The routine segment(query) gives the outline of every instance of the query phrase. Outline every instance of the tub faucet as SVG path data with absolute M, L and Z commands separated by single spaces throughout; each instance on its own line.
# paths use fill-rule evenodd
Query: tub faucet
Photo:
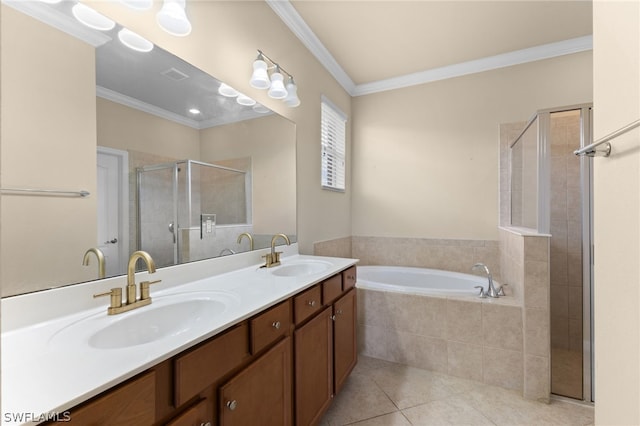
M 492 276 L 489 269 L 485 264 L 481 263 L 477 263 L 472 267 L 472 271 L 475 271 L 477 269 L 483 269 L 487 275 L 488 281 L 488 289 L 483 293 L 487 296 L 494 298 L 499 298 L 499 292 L 495 288 L 493 282 Z M 481 296 L 482 298 L 482 291 Z

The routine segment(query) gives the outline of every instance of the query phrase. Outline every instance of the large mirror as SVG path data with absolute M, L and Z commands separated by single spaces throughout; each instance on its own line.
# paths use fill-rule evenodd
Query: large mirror
M 296 242 L 295 124 L 248 99 L 220 94 L 231 88 L 155 45 L 150 52 L 134 51 L 118 40 L 119 25 L 108 31 L 97 31 L 80 24 L 70 12 L 75 2 L 52 3 L 2 0 L 1 104 L 0 283 L 3 297 L 126 273 L 126 262 L 132 250 L 148 250 L 160 267 L 238 253 L 269 246 L 272 234 L 285 233 Z M 99 269 L 98 254 L 104 254 L 104 272 Z

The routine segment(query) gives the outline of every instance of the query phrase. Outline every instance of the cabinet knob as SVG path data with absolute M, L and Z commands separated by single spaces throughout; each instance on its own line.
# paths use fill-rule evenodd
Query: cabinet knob
M 333 322 L 334 321 L 336 320 L 336 315 L 331 315 L 330 318 Z
M 237 407 L 238 404 L 236 400 L 231 400 L 233 401 L 227 401 L 226 406 L 230 409 L 228 410 L 234 411 Z
M 316 303 L 315 300 L 311 300 L 313 301 L 308 301 L 307 304 L 308 305 L 312 307 L 314 307 Z
M 204 422 L 199 425 L 201 426 L 212 426 L 211 423 L 212 422 L 208 422 L 204 423 Z
M 272 323 L 272 325 L 276 330 L 280 329 L 281 325 L 282 324 L 278 321 L 276 321 Z
M 336 310 L 336 314 L 339 315 L 340 315 L 344 312 L 341 310 Z

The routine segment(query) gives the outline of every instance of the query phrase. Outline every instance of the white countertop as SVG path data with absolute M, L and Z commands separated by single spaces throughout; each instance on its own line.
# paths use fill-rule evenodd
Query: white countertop
M 238 255 L 228 259 L 220 258 L 189 265 L 162 269 L 154 274 L 137 274 L 136 282 L 146 279 L 162 279 L 163 283 L 151 287 L 152 304 L 129 312 L 111 316 L 106 315 L 109 297 L 93 300 L 90 295 L 117 286 L 124 287 L 126 276 L 61 288 L 2 300 L 2 419 L 1 424 L 35 424 L 47 418 L 41 416 L 58 413 L 61 417 L 66 410 L 205 340 L 267 308 L 357 263 L 356 259 L 349 259 L 296 255 L 283 257 L 281 266 L 267 269 L 258 267 L 259 252 L 246 256 Z M 173 303 L 176 299 L 213 293 L 222 295 L 229 305 L 222 312 L 185 330 L 148 343 L 116 349 L 98 349 L 88 344 L 89 336 L 101 327 L 137 314 L 142 310 Z M 322 261 L 328 263 L 328 269 L 318 273 L 294 277 L 280 277 L 273 274 L 278 268 L 307 260 Z M 206 275 L 185 283 L 179 277 Z M 224 269 L 244 263 L 251 265 L 229 271 Z M 204 268 L 213 271 L 207 278 Z M 192 268 L 200 268 L 196 274 Z

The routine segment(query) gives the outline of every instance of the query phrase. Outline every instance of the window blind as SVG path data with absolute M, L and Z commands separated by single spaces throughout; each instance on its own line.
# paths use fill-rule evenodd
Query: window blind
M 340 191 L 345 191 L 346 124 L 346 116 L 329 101 L 323 97 L 321 105 L 321 182 L 322 188 Z

